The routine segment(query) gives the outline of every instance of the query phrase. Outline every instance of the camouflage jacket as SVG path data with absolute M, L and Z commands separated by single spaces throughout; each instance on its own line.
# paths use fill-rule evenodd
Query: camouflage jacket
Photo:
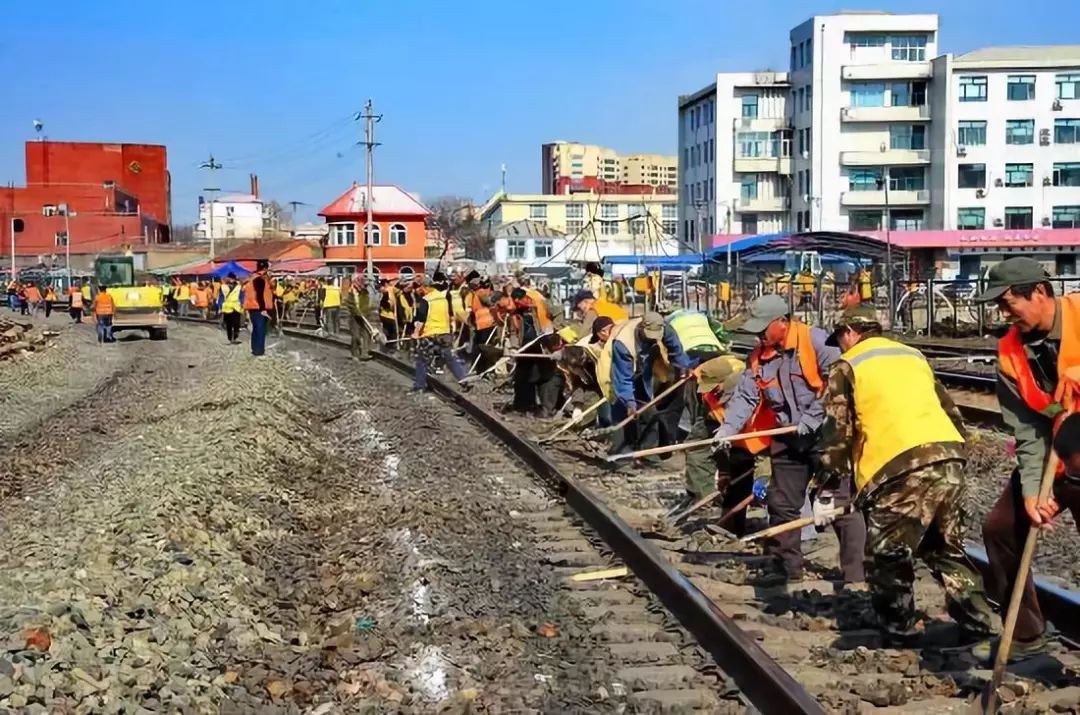
M 830 369 L 824 402 L 825 418 L 814 450 L 818 467 L 816 481 L 822 485 L 838 482 L 843 476 L 853 473 L 858 428 L 854 404 L 854 375 L 851 364 L 839 359 Z M 952 459 L 965 459 L 964 443 L 948 442 L 934 442 L 917 446 L 900 454 L 885 464 L 872 480 L 875 485 L 921 466 Z M 967 432 L 958 409 L 941 382 L 935 381 L 936 392 L 942 407 L 966 441 Z M 871 486 L 864 486 L 863 492 L 868 490 Z

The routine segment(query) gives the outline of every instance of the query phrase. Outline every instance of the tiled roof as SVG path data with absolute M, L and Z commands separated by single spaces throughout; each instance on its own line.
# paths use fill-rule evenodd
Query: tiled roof
M 377 218 L 380 214 L 389 215 L 413 215 L 424 218 L 432 212 L 413 196 L 396 185 L 374 185 L 373 190 L 373 212 Z M 348 190 L 319 212 L 320 216 L 338 216 L 364 213 L 366 206 L 366 186 L 354 183 Z

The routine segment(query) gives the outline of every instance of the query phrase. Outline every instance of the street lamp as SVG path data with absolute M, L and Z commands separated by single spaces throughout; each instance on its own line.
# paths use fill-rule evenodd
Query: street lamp
M 59 205 L 58 209 L 64 217 L 65 223 L 65 265 L 69 289 L 72 283 L 72 277 L 70 259 L 70 248 L 71 242 L 70 225 L 69 220 L 71 216 L 77 216 L 77 213 L 72 211 L 67 203 L 63 203 Z

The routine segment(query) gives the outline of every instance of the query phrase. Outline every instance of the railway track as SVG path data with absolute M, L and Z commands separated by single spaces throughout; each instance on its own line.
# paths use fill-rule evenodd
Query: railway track
M 989 674 L 973 668 L 962 649 L 954 650 L 956 631 L 945 619 L 939 591 L 924 574 L 917 584 L 917 600 L 927 611 L 927 641 L 920 651 L 884 649 L 865 593 L 841 590 L 834 579 L 835 547 L 831 536 L 821 537 L 808 548 L 808 563 L 821 577 L 789 587 L 769 583 L 767 559 L 708 524 L 718 512 L 707 513 L 678 531 L 665 526 L 660 517 L 683 492 L 681 462 L 619 470 L 580 445 L 560 445 L 542 449 L 533 441 L 553 425 L 499 412 L 498 396 L 480 389 L 467 397 L 433 379 L 433 390 L 485 429 L 564 498 L 568 507 L 600 538 L 616 560 L 627 566 L 713 658 L 728 679 L 714 694 L 702 693 L 701 684 L 709 670 L 689 670 L 676 648 L 666 647 L 654 623 L 643 625 L 620 608 L 635 597 L 623 584 L 596 582 L 576 595 L 596 614 L 606 614 L 608 633 L 627 655 L 641 652 L 650 664 L 637 666 L 638 686 L 653 694 L 654 706 L 718 711 L 738 690 L 741 698 L 761 712 L 949 712 L 963 706 Z M 577 527 L 560 511 L 526 516 L 553 551 L 552 562 L 573 572 L 612 565 L 592 544 L 571 535 Z M 1053 701 L 1056 687 L 1080 687 L 1080 657 L 1065 648 L 1020 672 L 1034 679 L 1027 691 L 1035 709 Z M 1044 610 L 1068 639 L 1080 640 L 1078 595 L 1037 581 Z M 289 335 L 344 348 L 346 343 L 301 329 L 290 329 Z M 379 363 L 409 375 L 413 366 L 392 356 L 376 353 Z M 977 549 L 970 550 L 977 563 L 986 564 Z

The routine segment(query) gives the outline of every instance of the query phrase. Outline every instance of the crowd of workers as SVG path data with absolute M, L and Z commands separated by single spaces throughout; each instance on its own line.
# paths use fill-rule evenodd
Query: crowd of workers
M 64 304 L 73 323 L 82 323 L 84 317 L 94 317 L 98 343 L 115 343 L 112 331 L 114 315 L 116 311 L 115 301 L 108 293 L 105 286 L 98 286 L 87 280 L 76 280 L 65 290 L 50 283 L 21 282 L 16 280 L 8 280 L 6 287 L 7 303 L 10 311 L 32 318 L 43 312 L 48 319 L 58 304 Z

